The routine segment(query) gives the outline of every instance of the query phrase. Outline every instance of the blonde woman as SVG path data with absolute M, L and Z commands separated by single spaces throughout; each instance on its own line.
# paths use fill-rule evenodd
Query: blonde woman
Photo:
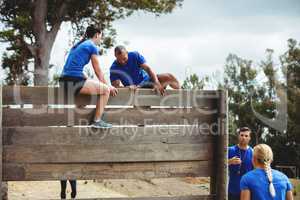
M 253 160 L 253 164 L 256 169 L 247 173 L 242 177 L 240 185 L 241 191 L 241 200 L 293 200 L 292 190 L 292 186 L 287 176 L 280 172 L 271 168 L 271 163 L 273 160 L 273 154 L 272 150 L 268 145 L 264 144 L 260 144 L 254 147 Z

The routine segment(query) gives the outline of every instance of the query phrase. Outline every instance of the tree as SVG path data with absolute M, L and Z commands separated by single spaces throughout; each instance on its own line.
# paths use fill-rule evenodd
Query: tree
M 235 55 L 230 54 L 226 61 L 223 88 L 228 89 L 229 97 L 229 129 L 230 133 L 234 133 L 237 127 L 246 126 L 250 127 L 253 131 L 255 135 L 255 139 L 253 143 L 267 143 L 272 147 L 274 154 L 274 165 L 281 164 L 287 164 L 300 166 L 300 124 L 299 126 L 300 117 L 300 44 L 297 45 L 297 41 L 289 38 L 288 43 L 288 50 L 280 57 L 281 65 L 277 68 L 273 60 L 273 50 L 269 49 L 266 50 L 266 59 L 262 61 L 255 67 L 250 60 L 243 59 Z M 284 116 L 288 116 L 287 125 L 287 129 L 283 131 L 279 131 L 269 124 L 257 118 L 255 112 L 259 113 L 269 119 L 275 119 L 279 112 L 276 106 L 279 100 L 278 88 L 285 87 L 287 96 L 287 112 Z M 234 139 L 232 136 L 229 143 L 233 144 Z M 278 71 L 281 67 L 282 72 Z
M 286 81 L 284 84 L 287 94 L 287 108 L 288 119 L 287 130 L 285 134 L 278 135 L 272 138 L 268 138 L 268 142 L 274 147 L 275 160 L 280 161 L 285 164 L 291 164 L 295 165 L 300 166 L 300 127 L 299 123 L 300 119 L 300 60 L 300 42 L 298 45 L 296 40 L 290 38 L 287 43 L 288 43 L 288 49 L 280 58 L 282 71 L 283 71 Z
M 262 135 L 267 132 L 269 127 L 265 124 L 255 115 L 254 111 L 268 118 L 273 118 L 275 114 L 274 111 L 275 108 L 273 100 L 267 94 L 274 96 L 273 93 L 269 92 L 264 86 L 269 84 L 271 77 L 265 81 L 266 82 L 258 81 L 259 70 L 254 66 L 252 61 L 241 58 L 231 53 L 226 60 L 224 75 L 224 84 L 222 87 L 228 90 L 228 99 L 230 115 L 229 117 L 230 121 L 229 128 L 229 133 L 235 133 L 237 127 L 247 126 L 251 129 L 255 137 L 252 142 L 257 144 L 263 141 Z M 269 59 L 261 64 L 260 68 L 264 69 L 263 72 L 272 71 L 273 66 Z M 269 53 L 267 58 L 271 58 Z
M 75 0 L 2 0 L 0 3 L 0 21 L 4 25 L 4 29 L 0 34 L 2 41 L 8 42 L 10 46 L 7 50 L 13 51 L 12 55 L 5 54 L 4 58 L 12 60 L 18 68 L 24 68 L 24 63 L 29 64 L 31 57 L 34 64 L 34 85 L 48 85 L 48 70 L 51 50 L 60 27 L 63 22 L 70 22 L 75 30 L 80 35 L 89 22 L 99 25 L 108 35 L 104 40 L 103 44 L 106 49 L 112 46 L 116 33 L 112 26 L 112 22 L 118 19 L 127 17 L 133 14 L 134 11 L 145 11 L 159 15 L 165 13 L 169 13 L 177 6 L 181 6 L 182 0 L 148 0 L 144 1 L 136 0 L 87 0 L 83 1 Z M 21 62 L 19 61 L 20 57 L 16 49 L 21 49 L 26 52 L 26 56 L 21 58 Z M 15 73 L 12 69 L 9 73 Z
M 193 74 L 191 75 L 184 80 L 182 87 L 184 89 L 193 89 L 191 90 L 203 89 L 205 85 L 205 84 L 208 80 L 208 77 L 203 77 L 205 78 L 200 79 L 197 74 Z

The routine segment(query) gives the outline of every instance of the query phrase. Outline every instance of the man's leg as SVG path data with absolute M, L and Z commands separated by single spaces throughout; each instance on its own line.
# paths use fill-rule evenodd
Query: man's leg
M 67 181 L 66 180 L 62 180 L 60 181 L 61 185 L 61 199 L 66 199 L 66 191 Z
M 171 88 L 176 89 L 180 89 L 180 85 L 178 79 L 177 81 L 176 77 L 169 73 L 165 73 L 161 74 L 157 74 L 158 79 L 163 87 L 165 88 L 169 85 Z
M 72 192 L 71 193 L 71 198 L 75 198 L 77 193 L 76 182 L 76 180 L 69 180 L 71 187 Z

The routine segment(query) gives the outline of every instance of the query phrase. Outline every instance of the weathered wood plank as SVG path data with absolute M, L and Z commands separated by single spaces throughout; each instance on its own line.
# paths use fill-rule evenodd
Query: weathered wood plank
M 2 85 L 0 85 L 0 173 L 1 171 L 0 176 L 0 197 L 2 200 L 2 162 L 3 164 L 2 155 L 2 149 L 3 145 L 2 138 Z
M 228 159 L 227 161 L 228 155 L 228 125 L 227 123 L 228 113 L 227 92 L 225 91 L 219 90 L 220 96 L 219 109 L 218 128 L 219 134 L 215 136 L 214 149 L 213 170 L 214 172 L 211 177 L 211 193 L 216 195 L 216 200 L 227 200 L 227 188 L 228 182 L 227 184 L 228 176 Z
M 3 149 L 3 142 L 2 138 L 3 134 L 2 125 L 3 116 L 2 103 L 2 85 L 0 85 L 0 199 L 5 200 L 9 199 L 8 198 L 8 186 L 7 182 L 3 182 L 3 155 L 2 157 Z
M 94 163 L 66 164 L 18 164 L 4 163 L 4 175 L 3 179 L 7 181 L 33 181 L 50 180 L 73 179 L 81 180 L 94 179 L 145 179 L 158 178 L 181 177 L 191 176 L 192 177 L 206 177 L 210 176 L 211 170 L 211 161 L 186 161 L 184 162 L 149 162 L 127 163 L 100 163 L 102 164 Z
M 94 162 L 100 163 L 101 162 L 140 162 L 163 161 L 173 161 L 196 160 L 211 160 L 213 148 L 211 143 L 204 143 L 200 145 L 198 144 L 135 144 L 137 145 L 127 144 L 123 145 L 117 144 L 85 145 L 4 145 L 3 152 L 4 162 L 25 163 L 71 163 Z
M 103 117 L 103 119 L 116 125 L 120 125 L 124 124 L 131 125 L 151 125 L 160 124 L 164 125 L 179 124 L 199 124 L 206 123 L 211 124 L 216 121 L 217 113 L 217 109 L 210 110 L 186 108 L 152 108 L 106 108 Z M 29 108 L 17 109 L 3 108 L 3 126 L 55 126 L 76 125 L 87 125 L 91 119 L 93 119 L 95 109 L 91 108 L 43 108 L 37 109 Z
M 78 199 L 79 200 L 212 200 L 216 197 L 213 195 L 194 195 L 192 196 L 183 196 L 177 197 L 179 196 L 161 197 L 131 197 L 127 198 L 123 197 L 117 198 L 98 198 Z
M 116 127 L 109 129 L 95 129 L 84 127 L 15 127 L 17 128 L 9 127 L 3 127 L 3 144 L 6 145 L 88 145 L 117 144 L 193 144 L 212 143 L 212 134 L 210 134 L 208 129 L 201 129 L 201 127 L 195 126 L 152 126 L 148 127 Z
M 139 89 L 134 92 L 126 88 L 120 88 L 117 96 L 109 99 L 108 105 L 119 105 L 123 106 L 127 105 L 136 106 L 168 106 L 191 107 L 202 107 L 207 108 L 214 107 L 217 101 L 218 97 L 218 93 L 214 91 L 203 91 L 197 90 L 193 91 L 189 90 L 167 90 L 165 96 L 158 95 L 150 89 Z M 95 105 L 96 99 L 97 101 L 97 96 L 93 96 L 81 95 L 74 100 L 73 96 L 67 97 L 59 88 L 43 87 L 9 86 L 5 86 L 3 94 L 3 104 L 7 105 L 14 104 L 74 104 L 75 101 L 79 104 Z

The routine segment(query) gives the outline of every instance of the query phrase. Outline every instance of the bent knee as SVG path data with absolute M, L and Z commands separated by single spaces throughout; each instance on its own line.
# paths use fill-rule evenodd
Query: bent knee
M 100 83 L 98 87 L 98 94 L 107 95 L 111 94 L 110 93 L 110 90 L 108 85 Z
M 164 75 L 163 73 L 163 78 L 167 81 L 171 81 L 176 80 L 175 76 L 173 74 L 169 73 L 165 73 Z

